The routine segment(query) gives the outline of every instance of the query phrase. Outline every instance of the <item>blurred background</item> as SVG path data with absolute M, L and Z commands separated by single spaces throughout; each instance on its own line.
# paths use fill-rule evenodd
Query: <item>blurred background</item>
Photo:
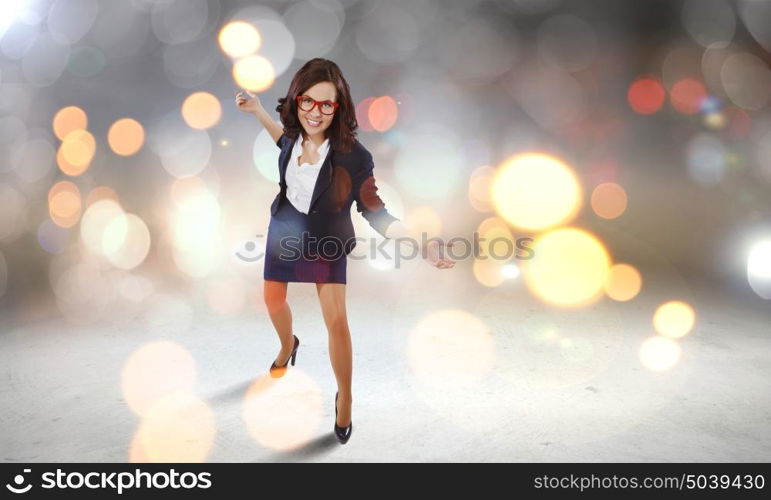
M 246 459 L 259 451 L 296 450 L 313 437 L 317 421 L 294 423 L 308 432 L 298 435 L 270 413 L 265 380 L 240 385 L 254 363 L 268 367 L 278 346 L 262 301 L 262 248 L 278 179 L 278 149 L 256 118 L 235 108 L 234 91 L 253 90 L 271 115 L 298 68 L 314 56 L 335 60 L 348 80 L 357 109 L 360 142 L 374 155 L 379 192 L 390 212 L 432 236 L 486 239 L 478 258 L 462 258 L 451 271 L 371 255 L 361 243 L 349 265 L 349 308 L 353 334 L 367 326 L 361 357 L 379 348 L 391 365 L 362 366 L 379 384 L 398 373 L 429 419 L 441 414 L 449 432 L 482 432 L 477 417 L 458 423 L 446 390 L 473 391 L 497 376 L 496 391 L 521 390 L 554 419 L 569 390 L 601 395 L 595 377 L 612 379 L 636 418 L 603 407 L 605 438 L 624 439 L 592 450 L 601 459 L 767 460 L 771 445 L 753 433 L 767 409 L 771 265 L 771 0 L 584 0 L 313 0 L 291 1 L 181 0 L 3 0 L 0 7 L 0 337 L 8 380 L 3 397 L 10 425 L 3 430 L 7 460 L 167 460 Z M 743 435 L 699 450 L 667 444 L 666 432 L 642 455 L 626 454 L 641 434 L 632 431 L 661 401 L 678 402 L 690 376 L 715 389 L 700 370 L 718 370 L 723 353 L 698 349 L 737 349 L 719 380 L 738 420 L 748 422 Z M 84 416 L 91 440 L 114 444 L 94 449 L 62 439 L 64 427 L 53 427 L 37 444 L 9 429 L 42 429 L 54 412 L 102 404 L 81 391 L 91 382 L 109 393 L 127 428 L 100 434 Z M 290 291 L 296 322 L 317 334 L 319 371 L 326 370 L 325 334 L 312 285 L 294 285 Z M 277 394 L 311 393 L 291 415 L 329 413 L 332 404 L 319 388 L 332 382 L 297 370 Z M 455 456 L 467 459 L 586 460 L 582 450 L 568 447 L 548 455 L 541 444 L 523 456 L 460 447 Z M 231 393 L 245 406 L 226 424 L 218 420 L 215 402 Z M 492 397 L 482 401 L 489 423 L 507 421 L 515 410 Z M 360 460 L 451 458 L 422 451 L 360 456 Z M 238 454 L 222 430 L 237 428 L 257 447 Z M 510 248 L 520 237 L 533 237 L 534 260 L 519 260 Z M 565 422 L 555 422 L 548 443 L 577 439 Z M 172 433 L 184 408 L 196 440 Z M 381 239 L 353 209 L 357 235 Z M 610 365 L 652 378 L 624 380 Z M 732 400 L 730 389 L 741 381 L 746 392 Z M 78 378 L 63 388 L 56 372 Z M 585 417 L 595 423 L 597 407 L 588 406 Z M 288 455 L 288 459 L 320 459 L 315 455 Z M 56 392 L 56 410 L 43 401 Z M 727 417 L 715 412 L 707 427 Z

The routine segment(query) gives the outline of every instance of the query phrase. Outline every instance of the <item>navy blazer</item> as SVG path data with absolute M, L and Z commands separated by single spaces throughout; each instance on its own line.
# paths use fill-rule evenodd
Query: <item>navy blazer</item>
M 355 245 L 355 235 L 350 215 L 352 202 L 356 201 L 356 208 L 375 230 L 385 237 L 388 226 L 397 219 L 386 210 L 384 203 L 377 194 L 377 188 L 373 174 L 374 164 L 372 154 L 357 140 L 350 153 L 344 153 L 330 148 L 317 178 L 307 216 L 307 228 L 309 233 L 317 238 L 332 237 L 343 243 L 347 255 Z M 271 214 L 275 216 L 282 203 L 290 203 L 286 196 L 286 170 L 296 141 L 283 134 L 276 143 L 281 150 L 279 157 L 280 189 L 271 206 Z

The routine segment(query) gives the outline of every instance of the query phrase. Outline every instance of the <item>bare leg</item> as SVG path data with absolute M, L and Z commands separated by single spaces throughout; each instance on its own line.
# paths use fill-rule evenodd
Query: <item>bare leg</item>
M 329 354 L 338 387 L 338 408 L 337 426 L 346 427 L 351 423 L 351 415 L 352 395 L 351 391 L 352 375 L 352 349 L 350 331 L 348 325 L 345 301 L 346 285 L 333 283 L 317 283 L 317 291 L 329 337 Z
M 290 308 L 286 300 L 288 283 L 266 280 L 264 282 L 264 300 L 268 310 L 268 313 L 280 339 L 281 349 L 275 361 L 277 366 L 283 366 L 288 361 L 294 346 L 294 340 L 292 330 L 292 317 Z

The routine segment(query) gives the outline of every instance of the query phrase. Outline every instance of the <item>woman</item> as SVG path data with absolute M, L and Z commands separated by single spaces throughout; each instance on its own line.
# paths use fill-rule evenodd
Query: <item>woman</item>
M 349 210 L 353 202 L 374 229 L 386 238 L 398 238 L 410 234 L 399 220 L 389 214 L 378 195 L 374 177 L 372 156 L 356 139 L 357 122 L 348 84 L 335 62 L 316 57 L 308 62 L 294 75 L 286 97 L 280 98 L 277 107 L 283 126 L 272 119 L 254 93 L 235 92 L 236 105 L 242 110 L 256 115 L 281 150 L 279 157 L 280 191 L 273 202 L 266 246 L 264 272 L 264 299 L 272 322 L 281 342 L 281 349 L 270 370 L 272 377 L 281 377 L 291 361 L 293 366 L 300 340 L 293 334 L 291 311 L 286 301 L 288 282 L 315 282 L 329 338 L 329 354 L 337 382 L 335 433 L 341 443 L 347 443 L 352 431 L 351 408 L 352 349 L 345 304 L 347 256 L 356 242 Z M 423 255 L 437 268 L 452 268 L 455 261 L 442 257 L 438 241 L 432 240 L 423 251 Z

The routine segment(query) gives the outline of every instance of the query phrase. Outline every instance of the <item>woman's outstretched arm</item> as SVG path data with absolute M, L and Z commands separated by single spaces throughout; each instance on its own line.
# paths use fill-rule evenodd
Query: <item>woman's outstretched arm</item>
M 384 203 L 377 194 L 377 189 L 374 176 L 374 163 L 371 153 L 366 152 L 364 165 L 354 182 L 354 197 L 357 209 L 377 232 L 388 239 L 395 239 L 400 244 L 405 243 L 417 248 L 421 255 L 432 265 L 440 269 L 451 268 L 456 262 L 445 255 L 445 247 L 453 245 L 449 243 L 444 243 L 435 238 L 429 239 L 423 247 L 423 239 L 415 240 L 417 233 L 400 220 L 389 213 L 386 209 Z

